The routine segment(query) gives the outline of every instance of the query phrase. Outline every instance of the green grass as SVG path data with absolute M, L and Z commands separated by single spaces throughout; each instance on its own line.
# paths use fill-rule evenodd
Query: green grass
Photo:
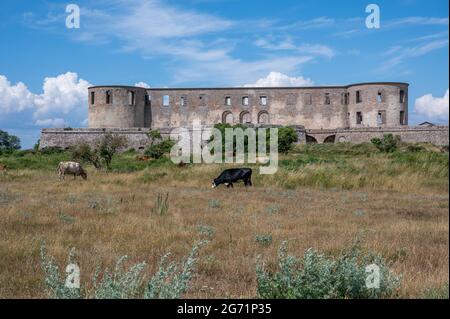
M 303 186 L 324 188 L 353 189 L 365 187 L 380 189 L 389 189 L 400 190 L 406 182 L 409 187 L 434 189 L 445 185 L 448 189 L 448 170 L 449 160 L 448 153 L 437 147 L 430 144 L 400 144 L 397 150 L 392 153 L 382 153 L 373 145 L 368 143 L 360 144 L 339 143 L 332 144 L 298 145 L 287 155 L 280 155 L 278 173 L 272 176 L 263 176 L 256 173 L 258 168 L 257 164 L 242 164 L 255 169 L 254 181 L 261 186 L 276 184 L 286 189 L 295 189 Z M 180 169 L 170 161 L 167 155 L 157 160 L 139 161 L 139 154 L 134 151 L 128 151 L 124 153 L 115 155 L 111 164 L 111 171 L 121 173 L 144 171 L 139 178 L 146 183 L 151 183 L 156 180 L 165 179 L 188 180 L 190 168 Z M 70 152 L 53 152 L 45 153 L 29 151 L 17 151 L 11 154 L 0 155 L 0 163 L 7 165 L 10 170 L 40 170 L 55 171 L 59 162 L 72 159 Z M 83 163 L 89 169 L 93 169 L 89 164 Z M 218 174 L 223 167 L 218 167 Z

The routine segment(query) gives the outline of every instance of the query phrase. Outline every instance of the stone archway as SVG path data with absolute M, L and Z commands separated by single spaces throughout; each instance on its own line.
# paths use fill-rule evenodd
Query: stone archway
M 316 138 L 312 136 L 308 135 L 306 135 L 306 143 L 309 144 L 317 144 L 318 142 Z
M 230 124 L 232 125 L 234 121 L 232 113 L 229 111 L 225 111 L 222 115 L 222 123 L 225 124 Z
M 245 124 L 252 123 L 251 116 L 251 114 L 247 111 L 243 111 L 242 113 L 241 111 L 240 118 L 240 122 L 241 124 Z
M 269 124 L 270 122 L 270 120 L 269 115 L 267 111 L 260 111 L 258 115 L 258 124 Z
M 336 135 L 331 135 L 327 137 L 326 137 L 323 142 L 324 143 L 335 143 L 336 137 Z

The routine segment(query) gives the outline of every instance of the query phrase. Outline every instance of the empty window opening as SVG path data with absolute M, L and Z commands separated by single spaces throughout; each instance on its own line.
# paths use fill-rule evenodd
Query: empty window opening
M 163 106 L 169 106 L 170 104 L 170 99 L 169 95 L 163 95 Z
M 247 106 L 249 105 L 249 98 L 248 96 L 244 96 L 243 98 L 242 96 L 242 105 Z
M 135 103 L 135 92 L 133 91 L 128 91 L 128 101 L 130 105 L 134 105 Z
M 362 101 L 361 91 L 357 90 L 359 91 L 356 91 L 356 103 L 361 103 Z
M 227 111 L 223 113 L 222 118 L 222 123 L 227 124 L 233 124 L 233 116 L 231 112 L 229 111 Z
M 261 112 L 260 112 L 258 116 L 258 123 L 261 124 L 269 124 L 269 114 L 265 111 Z
M 146 93 L 144 99 L 145 105 L 150 105 L 150 98 L 149 94 Z
M 94 104 L 95 102 L 95 92 L 91 92 L 90 98 L 91 102 L 91 104 Z
M 112 93 L 109 89 L 107 92 L 106 90 L 106 104 L 112 104 Z
M 363 120 L 362 112 L 357 112 L 356 115 L 356 124 L 362 124 Z
M 400 111 L 400 124 L 402 125 L 406 125 L 406 120 L 405 111 Z
M 312 103 L 312 95 L 310 93 L 306 93 L 305 96 L 305 104 L 307 105 L 311 105 Z
M 185 105 L 186 107 L 186 98 L 184 97 L 180 97 L 180 106 L 184 107 Z
M 330 95 L 329 93 L 325 93 L 325 105 L 329 105 L 331 104 L 331 100 Z
M 405 92 L 404 90 L 400 90 L 400 103 L 404 103 L 405 101 Z
M 382 92 L 378 92 L 377 95 L 377 102 L 379 103 L 383 102 L 383 94 Z
M 260 96 L 260 105 L 265 106 L 267 105 L 267 96 Z
M 377 114 L 377 125 L 381 125 L 386 124 L 386 112 L 384 111 L 379 111 Z
M 348 105 L 348 93 L 341 93 L 341 104 L 344 105 Z
M 226 97 L 225 98 L 225 105 L 227 106 L 231 106 L 231 98 L 232 97 L 228 96 Z
M 250 124 L 251 122 L 251 116 L 249 112 L 242 112 L 240 116 L 240 123 L 243 124 Z

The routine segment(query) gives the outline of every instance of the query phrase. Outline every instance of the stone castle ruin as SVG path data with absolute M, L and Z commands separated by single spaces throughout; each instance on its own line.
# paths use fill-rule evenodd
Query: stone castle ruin
M 149 130 L 158 129 L 164 136 L 168 136 L 173 129 L 183 127 L 191 129 L 194 120 L 199 120 L 204 127 L 211 127 L 216 123 L 243 124 L 255 127 L 293 126 L 297 130 L 300 143 L 368 142 L 371 138 L 390 133 L 399 136 L 401 140 L 408 142 L 429 142 L 439 145 L 449 144 L 448 126 L 408 126 L 408 90 L 409 84 L 396 82 L 379 82 L 323 87 L 241 87 L 219 88 L 147 88 L 123 86 L 91 86 L 88 91 L 88 103 L 89 127 L 82 129 L 42 129 L 40 148 L 52 146 L 67 147 L 78 142 L 93 142 L 104 134 L 108 133 L 124 135 L 127 139 L 129 148 L 144 149 L 148 142 L 147 134 Z

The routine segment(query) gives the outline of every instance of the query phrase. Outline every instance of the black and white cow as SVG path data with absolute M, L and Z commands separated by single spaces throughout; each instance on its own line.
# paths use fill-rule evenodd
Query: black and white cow
M 73 174 L 75 180 L 76 176 L 80 176 L 84 179 L 86 180 L 87 178 L 87 174 L 80 164 L 76 162 L 69 161 L 67 162 L 60 162 L 58 166 L 58 172 L 60 181 L 64 179 L 66 173 L 67 174 Z
M 223 171 L 217 178 L 213 180 L 212 184 L 212 188 L 215 188 L 221 184 L 225 184 L 228 187 L 232 187 L 233 189 L 233 183 L 238 181 L 243 180 L 245 186 L 252 186 L 251 178 L 252 172 L 253 171 L 249 168 L 236 168 L 232 169 L 228 169 Z

